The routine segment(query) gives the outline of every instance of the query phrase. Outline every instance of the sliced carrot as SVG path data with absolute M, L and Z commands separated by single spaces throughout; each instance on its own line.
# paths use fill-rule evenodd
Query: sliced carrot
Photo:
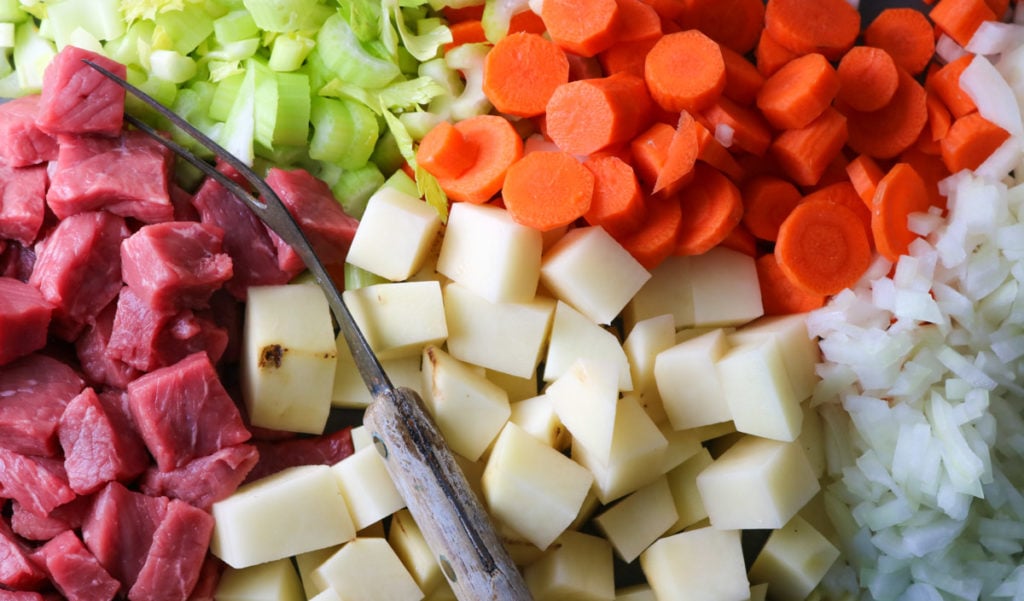
M 973 55 L 967 54 L 945 65 L 933 73 L 926 81 L 927 87 L 939 96 L 955 119 L 977 110 L 977 106 L 974 102 L 959 85 L 960 76 L 973 59 Z
M 448 179 L 459 177 L 469 169 L 476 161 L 477 155 L 477 148 L 466 140 L 465 136 L 449 122 L 443 121 L 431 129 L 421 141 L 416 152 L 417 163 L 436 177 Z
M 964 169 L 974 170 L 990 155 L 1010 137 L 1008 132 L 975 112 L 959 118 L 954 121 L 947 134 L 940 142 L 942 160 L 952 174 Z
M 452 37 L 452 41 L 444 45 L 444 51 L 446 52 L 457 46 L 470 43 L 479 43 L 486 42 L 486 36 L 481 21 L 477 19 L 471 19 L 452 23 L 449 27 Z
M 859 218 L 850 208 L 830 202 L 819 201 L 802 203 L 792 211 L 781 227 L 774 251 L 778 266 L 794 286 L 812 295 L 832 295 L 854 285 L 864 275 L 872 260 L 872 253 L 868 237 Z
M 928 192 L 924 181 L 914 168 L 907 163 L 897 163 L 880 181 L 873 200 L 872 213 L 872 231 L 875 244 L 879 253 L 894 263 L 901 255 L 906 253 L 910 244 L 918 236 L 909 229 L 908 218 L 913 213 L 926 211 L 930 205 Z
M 542 18 L 531 10 L 524 10 L 511 15 L 508 32 L 509 34 L 521 32 L 543 34 L 547 31 Z
M 615 40 L 619 11 L 618 0 L 545 0 L 541 9 L 541 16 L 551 40 L 566 50 L 584 56 L 593 56 L 611 46 Z
M 852 210 L 858 216 L 870 243 L 873 243 L 871 225 L 871 211 L 859 196 L 852 183 L 848 181 L 834 183 L 820 188 L 804 197 L 803 202 L 814 202 L 823 201 L 842 205 Z
M 458 122 L 453 126 L 464 137 L 467 144 L 476 148 L 476 159 L 472 166 L 457 177 L 450 178 L 438 177 L 438 182 L 450 199 L 480 204 L 485 202 L 495 195 L 502 187 L 506 172 L 511 165 L 522 157 L 523 147 L 522 139 L 507 119 L 496 115 L 478 115 Z
M 546 133 L 562 150 L 579 155 L 587 155 L 612 145 L 628 141 L 647 126 L 651 117 L 653 104 L 647 94 L 643 79 L 627 73 L 618 73 L 608 77 L 575 81 L 559 86 L 552 95 L 546 107 Z
M 630 152 L 633 164 L 639 179 L 651 188 L 655 185 L 658 175 L 664 166 L 676 129 L 664 122 L 659 122 L 654 123 L 645 131 L 633 138 L 630 144 Z
M 735 226 L 723 240 L 719 244 L 719 246 L 725 247 L 747 255 L 756 258 L 758 254 L 758 244 L 755 236 L 741 223 Z
M 726 46 L 720 46 L 724 62 L 726 74 L 726 84 L 723 92 L 724 96 L 742 105 L 750 105 L 755 101 L 757 94 L 763 85 L 765 78 L 753 63 L 744 56 Z
M 643 223 L 646 213 L 645 199 L 632 166 L 614 155 L 604 155 L 590 158 L 582 164 L 594 174 L 594 190 L 590 207 L 583 217 L 589 224 L 601 226 L 614 237 L 618 238 L 626 236 L 637 230 Z
M 866 207 L 871 208 L 874 196 L 878 184 L 884 175 L 884 171 L 872 157 L 861 154 L 848 162 L 846 166 L 846 172 L 852 185 Z
M 865 45 L 885 49 L 897 64 L 915 76 L 920 73 L 927 67 L 935 52 L 935 36 L 933 28 L 923 13 L 915 9 L 903 7 L 899 8 L 888 8 L 880 12 L 864 31 L 864 41 Z
M 830 60 L 837 60 L 852 47 L 860 33 L 861 21 L 859 12 L 845 0 L 768 0 L 765 13 L 765 31 L 777 42 L 790 50 L 799 54 L 818 52 Z
M 761 295 L 763 308 L 766 315 L 778 316 L 809 312 L 824 306 L 827 296 L 808 292 L 794 285 L 787 275 L 780 269 L 774 253 L 769 253 L 756 258 L 755 263 Z
M 803 199 L 802 193 L 791 182 L 780 177 L 770 176 L 760 176 L 749 181 L 742 187 L 743 212 L 742 223 L 753 236 L 762 240 L 773 241 L 777 239 L 779 228 L 787 216 Z
M 589 209 L 592 201 L 595 179 L 593 173 L 570 154 L 559 151 L 537 151 L 524 156 L 509 167 L 502 190 L 502 196 L 505 206 L 515 221 L 543 232 L 567 225 L 582 217 Z
M 680 116 L 678 123 L 668 148 L 664 163 L 658 171 L 652 191 L 655 194 L 664 191 L 671 194 L 676 191 L 684 184 L 689 182 L 700 150 L 700 142 L 698 130 L 700 126 L 689 112 L 683 111 Z
M 569 61 L 562 49 L 539 34 L 521 32 L 507 35 L 499 40 L 488 52 L 484 60 L 482 88 L 485 94 L 498 111 L 512 115 L 529 117 L 543 113 L 555 89 L 569 81 Z
M 746 54 L 754 49 L 764 27 L 764 17 L 765 9 L 763 0 L 689 0 L 681 3 L 685 7 L 682 13 L 675 19 L 683 29 L 698 29 L 722 45 L 730 48 L 740 54 Z
M 703 163 L 695 165 L 693 181 L 679 193 L 679 200 L 682 207 L 682 222 L 674 253 L 678 255 L 696 255 L 704 253 L 721 243 L 735 226 L 740 223 L 743 213 L 741 193 L 735 184 L 719 171 Z
M 665 196 L 660 195 L 647 199 L 647 217 L 638 231 L 617 240 L 642 266 L 649 270 L 653 269 L 673 253 L 682 223 L 682 210 L 678 197 L 669 195 Z
M 863 112 L 847 107 L 842 110 L 846 116 L 849 135 L 848 145 L 855 152 L 869 155 L 875 158 L 891 158 L 899 155 L 916 141 L 927 121 L 927 103 L 925 91 L 919 83 L 903 69 L 899 69 L 899 84 L 895 93 L 889 103 L 877 111 Z
M 803 128 L 786 130 L 775 139 L 771 146 L 771 152 L 787 175 L 799 185 L 808 186 L 817 184 L 833 160 L 839 155 L 848 139 L 847 118 L 830 106 L 815 120 Z
M 645 63 L 645 79 L 652 98 L 664 109 L 671 112 L 687 110 L 695 113 L 708 107 L 719 98 L 725 87 L 725 65 L 718 43 L 697 30 L 687 30 L 662 36 L 647 55 Z
M 701 113 L 709 129 L 723 125 L 733 129 L 733 145 L 740 149 L 756 155 L 762 155 L 767 151 L 772 139 L 772 132 L 769 125 L 758 111 L 737 104 L 727 98 L 723 97 Z
M 809 53 L 793 60 L 782 67 L 766 80 L 756 98 L 757 106 L 770 124 L 779 129 L 795 129 L 805 127 L 820 115 L 831 104 L 839 88 L 839 80 L 835 70 L 823 55 L 816 53 Z
M 800 54 L 787 48 L 772 38 L 767 30 L 762 32 L 755 50 L 755 60 L 757 68 L 763 76 L 768 77 L 784 65 L 800 55 Z
M 628 42 L 617 42 L 607 49 L 598 54 L 597 57 L 606 75 L 610 75 L 620 72 L 626 72 L 641 78 L 644 78 L 644 66 L 647 54 L 656 43 L 658 38 L 651 38 Z
M 1010 5 L 1010 0 L 986 0 L 986 3 L 996 16 L 997 19 L 1003 19 L 1006 15 Z
M 728 149 L 719 142 L 711 132 L 702 124 L 697 121 L 698 146 L 699 144 L 698 159 L 719 170 L 737 182 L 743 179 L 745 173 L 744 169 Z
M 885 49 L 867 46 L 855 46 L 844 55 L 837 68 L 837 75 L 839 79 L 838 100 L 856 110 L 866 112 L 879 110 L 891 100 L 899 84 L 899 75 L 895 61 Z
M 935 92 L 930 92 L 926 90 L 927 95 L 926 100 L 926 104 L 928 112 L 928 128 L 926 128 L 927 133 L 931 140 L 937 142 L 942 140 L 948 133 L 953 121 L 952 116 L 950 112 Z
M 843 152 L 839 152 L 828 164 L 817 182 L 813 187 L 819 188 L 842 182 L 848 182 L 848 177 L 846 173 L 846 168 L 848 160 Z
M 925 187 L 928 192 L 930 206 L 938 207 L 946 210 L 947 198 L 939 192 L 939 182 L 951 175 L 940 155 L 926 153 L 918 147 L 912 147 L 900 154 L 899 161 L 907 163 L 915 170 L 925 183 Z
M 935 24 L 938 30 L 948 35 L 961 46 L 966 46 L 975 32 L 982 22 L 995 20 L 997 16 L 984 0 L 940 0 L 929 12 L 929 17 Z
M 662 35 L 661 20 L 654 8 L 640 0 L 618 0 L 619 4 L 618 28 L 614 45 L 626 42 L 655 39 Z
M 686 9 L 686 2 L 679 0 L 642 0 L 647 4 L 651 6 L 659 15 L 663 21 L 674 21 L 680 17 Z

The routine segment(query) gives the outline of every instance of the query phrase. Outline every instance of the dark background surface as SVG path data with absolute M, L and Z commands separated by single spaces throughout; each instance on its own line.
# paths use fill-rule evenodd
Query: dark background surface
M 863 24 L 869 23 L 879 12 L 885 8 L 894 7 L 910 7 L 927 12 L 928 6 L 921 0 L 891 0 L 887 1 L 881 0 L 860 0 L 859 7 L 862 17 Z

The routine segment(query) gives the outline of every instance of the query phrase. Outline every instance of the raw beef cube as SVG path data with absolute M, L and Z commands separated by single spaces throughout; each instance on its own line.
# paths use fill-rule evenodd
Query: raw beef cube
M 174 221 L 199 221 L 200 218 L 198 212 L 192 202 L 193 198 L 192 194 L 178 185 L 172 180 L 169 185 L 169 192 L 171 201 L 174 208 Z
M 56 359 L 40 354 L 34 354 L 0 367 L 0 447 L 20 454 L 40 456 L 55 456 L 60 449 L 57 437 L 57 427 L 58 421 L 69 401 L 81 392 L 84 386 L 83 380 L 70 366 Z
M 112 482 L 97 494 L 90 511 L 86 516 L 82 528 L 83 541 L 104 568 L 128 590 L 135 582 L 148 556 L 155 532 L 167 513 L 169 499 L 162 497 L 154 497 L 131 491 L 120 483 Z
M 62 461 L 55 458 L 33 457 L 12 452 L 6 449 L 0 448 L 0 483 L 6 496 L 19 502 L 24 508 L 41 516 L 46 516 L 57 507 L 75 499 L 76 495 L 69 485 Z
M 14 532 L 25 539 L 33 541 L 46 541 L 66 530 L 80 528 L 91 507 L 93 496 L 79 496 L 70 502 L 57 507 L 46 516 L 40 516 L 24 508 L 16 501 L 11 502 L 11 526 Z
M 232 276 L 231 257 L 222 252 L 223 230 L 215 225 L 195 222 L 179 222 L 175 221 L 145 226 L 124 241 L 121 247 L 122 276 L 124 281 L 144 302 L 157 309 L 207 308 L 211 294 Z
M 332 465 L 351 455 L 354 451 L 350 428 L 344 428 L 324 435 L 272 442 L 260 441 L 255 443 L 259 453 L 259 461 L 244 481 L 249 482 L 278 472 L 287 468 L 302 465 Z
M 187 601 L 191 592 L 197 583 L 207 554 L 214 524 L 213 518 L 209 513 L 178 500 L 170 500 L 163 519 L 154 533 L 148 554 L 135 582 L 128 592 L 128 600 L 133 601 Z
M 11 591 L 3 589 L 0 589 L 0 601 L 49 601 L 49 598 L 44 596 L 40 593 L 33 591 Z
M 224 286 L 237 299 L 245 300 L 248 288 L 257 285 L 273 285 L 287 283 L 296 273 L 281 271 L 275 246 L 263 224 L 243 202 L 239 200 L 213 179 L 209 178 L 202 185 L 192 201 L 200 215 L 201 223 L 219 226 L 224 232 L 223 249 L 231 256 L 233 267 L 233 276 Z
M 44 298 L 54 305 L 54 333 L 67 340 L 73 340 L 117 295 L 121 287 L 120 244 L 131 233 L 123 218 L 101 211 L 75 215 L 64 219 L 38 246 L 38 254 L 29 282 L 41 291 Z
M 83 372 L 92 384 L 111 386 L 123 390 L 130 381 L 138 377 L 142 372 L 120 360 L 111 356 L 107 352 L 114 325 L 117 302 L 111 302 L 96 318 L 94 322 L 75 341 L 76 354 Z
M 70 487 L 77 493 L 83 495 L 94 492 L 110 481 L 128 481 L 143 473 L 149 464 L 149 457 L 141 440 L 128 421 L 115 410 L 109 412 L 93 389 L 87 388 L 69 403 L 60 420 L 58 431 L 59 439 L 65 455 L 64 463 Z
M 0 162 L 0 237 L 18 241 L 24 245 L 29 245 L 34 242 L 43 224 L 45 213 L 45 200 L 47 185 L 47 166 L 11 167 Z
M 45 347 L 53 307 L 35 287 L 12 278 L 0 277 L 0 365 L 8 364 L 16 359 L 30 354 Z
M 194 353 L 175 364 L 151 372 L 131 382 L 127 391 L 132 415 L 142 437 L 160 469 L 166 471 L 182 468 L 194 459 L 213 453 L 223 448 L 244 442 L 252 436 L 245 427 L 237 407 L 222 385 L 212 363 L 205 353 Z
M 224 448 L 212 454 L 195 459 L 183 467 L 169 471 L 161 471 L 153 467 L 147 470 L 138 485 L 141 491 L 154 496 L 164 496 L 181 500 L 201 509 L 208 509 L 214 503 L 231 495 L 243 481 L 260 457 L 255 447 L 249 444 L 242 444 Z
M 189 597 L 189 601 L 215 601 L 215 595 L 225 564 L 217 558 L 211 554 L 207 554 L 200 572 L 199 578 Z
M 326 264 L 343 264 L 358 224 L 358 220 L 346 214 L 326 183 L 302 169 L 286 170 L 271 167 L 266 178 L 267 184 L 272 188 L 298 222 L 322 262 Z M 298 260 L 298 272 L 304 268 L 301 259 L 288 259 L 288 251 L 294 252 L 277 236 L 271 232 L 278 246 L 279 257 L 287 257 L 282 263 L 282 268 L 297 269 L 294 260 Z
M 109 358 L 115 359 L 142 371 L 149 371 L 170 365 L 195 352 L 205 352 L 212 362 L 218 362 L 227 345 L 227 331 L 214 322 L 210 313 L 187 310 L 177 312 L 154 309 L 137 296 L 131 288 L 125 287 L 119 297 L 106 353 Z
M 16 589 L 31 589 L 39 585 L 45 578 L 45 573 L 31 560 L 27 549 L 16 536 L 4 520 L 0 520 L 0 585 Z
M 36 258 L 36 253 L 32 248 L 28 248 L 15 241 L 7 241 L 5 249 L 0 250 L 0 276 L 7 277 L 11 277 L 27 283 L 33 270 Z
M 52 539 L 33 553 L 33 559 L 45 568 L 54 586 L 70 601 L 108 601 L 114 598 L 121 585 L 106 571 L 73 531 L 67 530 Z
M 0 160 L 13 167 L 22 167 L 44 163 L 56 159 L 58 147 L 56 137 L 40 130 L 36 122 L 41 103 L 40 94 L 19 97 L 0 105 L 0 139 L 4 140 L 4 144 L 0 145 Z
M 122 78 L 126 77 L 126 67 L 97 53 L 72 46 L 66 46 L 48 65 L 43 76 L 40 108 L 37 117 L 37 123 L 42 130 L 51 133 L 85 134 L 96 133 L 116 137 L 123 127 L 125 92 L 121 87 L 84 63 L 82 59 L 88 59 L 105 68 Z
M 170 151 L 141 131 L 131 130 L 112 138 L 97 136 L 59 136 L 60 149 L 46 198 L 47 204 L 58 218 L 93 210 L 104 209 L 118 215 L 135 218 L 144 223 L 153 223 L 174 220 L 174 207 L 170 200 L 169 183 L 173 158 Z

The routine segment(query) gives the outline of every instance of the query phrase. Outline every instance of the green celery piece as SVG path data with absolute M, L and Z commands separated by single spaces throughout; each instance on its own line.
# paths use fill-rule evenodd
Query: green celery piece
M 244 75 L 245 71 L 241 64 L 240 60 L 231 61 L 209 60 L 205 65 L 208 72 L 208 77 L 211 82 L 218 83 L 223 80 L 238 75 Z
M 413 140 L 418 142 L 423 139 L 430 130 L 443 120 L 437 114 L 427 111 L 410 111 L 399 115 L 398 118 L 406 129 Z
M 277 91 L 278 99 L 276 124 L 273 135 L 273 142 L 275 147 L 279 145 L 290 146 L 304 146 L 308 141 L 311 112 L 311 93 L 308 77 L 303 73 L 274 72 L 277 83 Z
M 357 219 L 361 218 L 365 210 L 369 197 L 385 183 L 385 178 L 376 164 L 370 162 L 363 166 L 352 170 L 344 170 L 339 176 L 336 183 L 331 188 L 332 192 L 347 214 Z
M 43 73 L 46 67 L 56 55 L 57 51 L 54 44 L 40 35 L 37 26 L 30 20 L 17 25 L 15 33 L 15 46 L 13 52 L 13 60 L 17 76 L 18 92 L 11 96 L 37 92 L 41 91 Z
M 390 174 L 399 170 L 406 161 L 400 150 L 395 136 L 390 130 L 384 129 L 383 133 L 378 140 L 370 157 L 370 161 L 377 165 L 383 174 Z
M 256 101 L 255 97 L 256 85 L 256 70 L 250 62 L 223 127 L 220 133 L 219 143 L 227 150 L 244 163 L 251 166 L 255 158 L 254 145 L 254 139 L 256 131 Z
M 113 60 L 128 65 L 137 65 L 142 64 L 142 57 L 140 53 L 140 47 L 148 45 L 154 34 L 155 25 L 152 21 L 140 20 L 130 25 L 122 36 L 106 43 L 105 48 L 106 55 Z
M 334 12 L 317 0 L 243 0 L 244 5 L 260 29 L 272 32 L 308 31 L 316 29 L 327 15 L 325 9 L 329 12 Z
M 5 52 L 0 52 L 0 79 L 4 79 L 14 74 L 14 68 Z M 6 24 L 13 26 L 13 24 Z M 13 46 L 13 39 L 12 41 L 12 48 Z M 13 35 L 13 30 L 12 31 L 12 37 Z
M 411 109 L 419 105 L 425 105 L 435 98 L 446 93 L 446 88 L 431 77 L 418 77 L 414 79 L 396 82 L 389 85 L 378 92 L 379 103 L 381 107 L 396 109 Z
M 195 4 L 204 2 L 204 0 L 120 0 L 120 7 L 127 22 L 131 23 L 141 19 L 145 19 L 151 21 L 156 19 L 157 15 L 168 11 L 179 10 L 184 10 L 187 5 Z
M 344 290 L 355 290 L 364 287 L 388 282 L 388 280 L 380 276 L 359 267 L 346 263 L 344 266 Z
M 205 60 L 229 62 L 240 61 L 248 59 L 256 55 L 261 45 L 261 39 L 258 37 L 254 37 L 220 44 L 204 53 L 203 57 Z
M 380 133 L 376 115 L 366 106 L 352 100 L 317 97 L 312 100 L 311 120 L 313 127 L 313 134 L 309 144 L 309 153 L 311 158 L 336 164 L 345 169 L 359 167 L 366 163 L 372 154 Z
M 258 37 L 260 32 L 250 13 L 245 10 L 234 10 L 219 18 L 213 21 L 213 35 L 219 43 L 233 42 L 248 38 Z
M 397 147 L 401 155 L 409 165 L 415 168 L 417 163 L 415 157 L 414 142 L 408 131 L 402 122 L 391 111 L 385 110 L 383 114 L 388 129 L 394 136 Z
M 0 22 L 15 23 L 21 23 L 27 20 L 29 16 L 21 7 L 21 3 L 17 0 L 0 0 Z
M 112 40 L 124 35 L 126 28 L 125 21 L 120 9 L 118 0 L 63 0 L 62 2 L 49 4 L 46 21 L 57 47 L 62 48 L 71 44 L 71 35 L 77 29 L 82 28 L 98 40 Z
M 339 0 L 339 12 L 345 19 L 359 40 L 365 42 L 375 39 L 379 36 L 383 14 L 383 10 L 380 0 Z
M 15 44 L 15 34 L 16 28 L 14 23 L 6 22 L 0 22 L 0 49 L 6 49 L 13 48 Z M 13 67 L 11 67 L 7 58 L 6 53 L 1 53 L 3 56 L 3 61 L 13 72 Z M 0 76 L 8 75 L 9 71 L 3 69 L 3 65 L 0 65 Z
M 403 170 L 399 169 L 392 174 L 385 182 L 383 186 L 395 189 L 414 197 L 419 197 L 419 192 L 415 181 Z
M 308 152 L 306 146 L 289 146 L 279 145 L 271 149 L 258 147 L 255 161 L 258 167 L 257 171 L 265 173 L 270 168 L 275 166 L 280 167 L 289 167 L 301 166 L 309 162 Z
M 508 32 L 511 18 L 516 14 L 530 9 L 528 0 L 486 0 L 483 14 L 481 21 L 488 42 L 494 43 L 506 36 Z
M 209 117 L 207 109 L 214 93 L 214 86 L 205 82 L 197 82 L 191 86 L 180 89 L 171 108 L 177 114 L 204 133 L 210 135 L 216 131 L 216 122 Z M 198 156 L 206 158 L 212 158 L 214 154 L 193 138 L 176 127 L 172 127 L 170 130 L 173 140 L 187 147 Z
M 274 40 L 268 64 L 272 70 L 280 72 L 291 72 L 299 69 L 315 45 L 315 41 L 310 37 L 296 33 L 278 35 Z
M 450 68 L 462 72 L 465 79 L 464 89 L 459 96 L 452 101 L 448 108 L 450 118 L 456 121 L 460 121 L 470 117 L 490 112 L 492 105 L 482 90 L 484 60 L 491 45 L 483 43 L 462 44 L 446 53 L 445 59 Z
M 384 5 L 388 8 L 393 17 L 404 47 L 419 63 L 436 57 L 439 53 L 441 46 L 452 41 L 451 31 L 437 20 L 433 19 L 434 27 L 426 27 L 418 35 L 411 32 L 406 23 L 406 16 L 399 4 L 398 0 L 383 0 Z M 417 20 L 417 30 L 423 21 Z
M 208 114 L 211 119 L 222 122 L 226 121 L 234 104 L 245 77 L 244 71 L 243 71 L 219 81 L 215 84 L 215 90 L 208 109 Z
M 47 11 L 49 4 L 43 0 L 20 0 L 21 9 L 36 19 L 45 20 L 47 15 Z
M 317 50 L 327 71 L 347 82 L 366 88 L 377 88 L 385 86 L 396 78 L 400 73 L 399 67 L 394 63 L 374 55 L 360 43 L 349 25 L 339 13 L 329 17 L 317 34 Z
M 253 58 L 247 61 L 247 71 L 254 72 L 254 89 L 255 103 L 254 107 L 255 125 L 254 141 L 261 147 L 269 150 L 274 148 L 274 134 L 277 124 L 279 99 L 277 77 L 261 59 Z
M 200 43 L 214 33 L 214 19 L 199 5 L 186 5 L 186 10 L 172 10 L 160 13 L 155 20 L 157 31 L 154 37 L 159 37 L 162 33 L 169 40 L 173 49 L 183 54 L 188 54 L 194 51 Z
M 153 76 L 177 84 L 183 84 L 196 76 L 197 68 L 195 60 L 174 50 L 154 50 L 150 56 L 150 71 Z
M 441 219 L 442 223 L 447 223 L 449 212 L 449 207 L 448 198 L 435 177 L 420 166 L 417 166 L 415 172 L 418 195 L 424 197 L 427 203 L 437 211 Z

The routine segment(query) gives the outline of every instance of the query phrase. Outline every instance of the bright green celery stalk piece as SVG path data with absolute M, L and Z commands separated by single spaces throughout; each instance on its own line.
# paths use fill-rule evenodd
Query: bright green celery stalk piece
M 361 218 L 371 195 L 384 185 L 385 179 L 378 166 L 371 161 L 361 167 L 349 170 L 345 170 L 338 176 L 337 181 L 331 188 L 333 194 L 347 214 L 357 219 Z
M 243 3 L 260 29 L 272 32 L 287 32 L 313 30 L 320 26 L 329 14 L 335 13 L 333 9 L 323 4 L 318 0 L 244 0 Z
M 260 31 L 250 13 L 245 10 L 234 10 L 213 21 L 213 34 L 216 40 L 221 43 L 235 42 L 243 39 L 259 37 Z
M 310 158 L 336 164 L 345 169 L 360 167 L 370 159 L 380 134 L 377 116 L 366 106 L 353 100 L 318 97 L 313 99 L 311 115 L 313 134 L 309 146 Z
M 301 34 L 292 33 L 279 35 L 274 39 L 268 64 L 272 70 L 283 72 L 289 72 L 298 70 L 315 46 L 315 41 L 311 38 Z
M 273 135 L 273 145 L 300 146 L 307 144 L 309 133 L 311 113 L 311 92 L 308 76 L 302 73 L 282 72 L 273 71 L 277 82 L 277 117 Z
M 486 0 L 484 11 L 481 21 L 488 42 L 495 43 L 507 35 L 512 16 L 529 9 L 529 0 Z
M 216 82 L 216 88 L 208 109 L 208 113 L 210 118 L 217 121 L 223 122 L 227 121 L 238 94 L 246 75 L 243 71 L 220 80 Z
M 250 62 L 231 107 L 218 141 L 227 151 L 233 154 L 244 163 L 251 166 L 255 157 L 254 142 L 256 131 L 256 102 L 255 98 L 256 86 L 256 70 Z
M 0 0 L 0 22 L 15 23 L 21 23 L 28 19 L 29 14 L 22 10 L 19 0 Z
M 388 280 L 380 276 L 359 267 L 346 263 L 344 266 L 344 290 L 355 290 L 364 287 L 388 282 Z
M 173 49 L 184 55 L 191 53 L 205 40 L 214 33 L 214 19 L 203 8 L 202 4 L 190 4 L 183 10 L 169 11 L 159 14 L 154 21 L 156 28 L 153 39 L 154 47 Z
M 349 25 L 340 14 L 333 14 L 324 24 L 317 34 L 317 50 L 325 68 L 331 74 L 349 83 L 366 88 L 377 88 L 385 86 L 399 76 L 400 70 L 397 64 L 374 55 L 361 44 Z
M 43 71 L 56 55 L 57 51 L 53 43 L 40 35 L 36 26 L 32 21 L 27 21 L 17 25 L 15 33 L 15 46 L 13 52 L 13 60 L 16 73 L 15 82 L 18 86 L 12 90 L 2 90 L 3 96 L 12 97 L 41 91 Z
M 59 3 L 48 4 L 46 21 L 49 29 L 59 49 L 71 43 L 72 33 L 77 29 L 85 30 L 98 40 L 104 41 L 118 38 L 124 34 L 126 26 L 117 0 L 65 0 Z
M 105 46 L 105 53 L 111 59 L 126 65 L 139 65 L 143 63 L 143 48 L 149 49 L 155 30 L 155 24 L 148 20 L 140 20 L 131 24 L 122 36 L 108 42 Z M 148 50 L 145 55 L 148 61 Z
M 254 73 L 254 103 L 255 131 L 254 140 L 258 147 L 268 150 L 274 149 L 274 133 L 277 126 L 278 115 L 279 95 L 277 78 L 261 58 L 252 58 L 247 61 L 247 70 Z

